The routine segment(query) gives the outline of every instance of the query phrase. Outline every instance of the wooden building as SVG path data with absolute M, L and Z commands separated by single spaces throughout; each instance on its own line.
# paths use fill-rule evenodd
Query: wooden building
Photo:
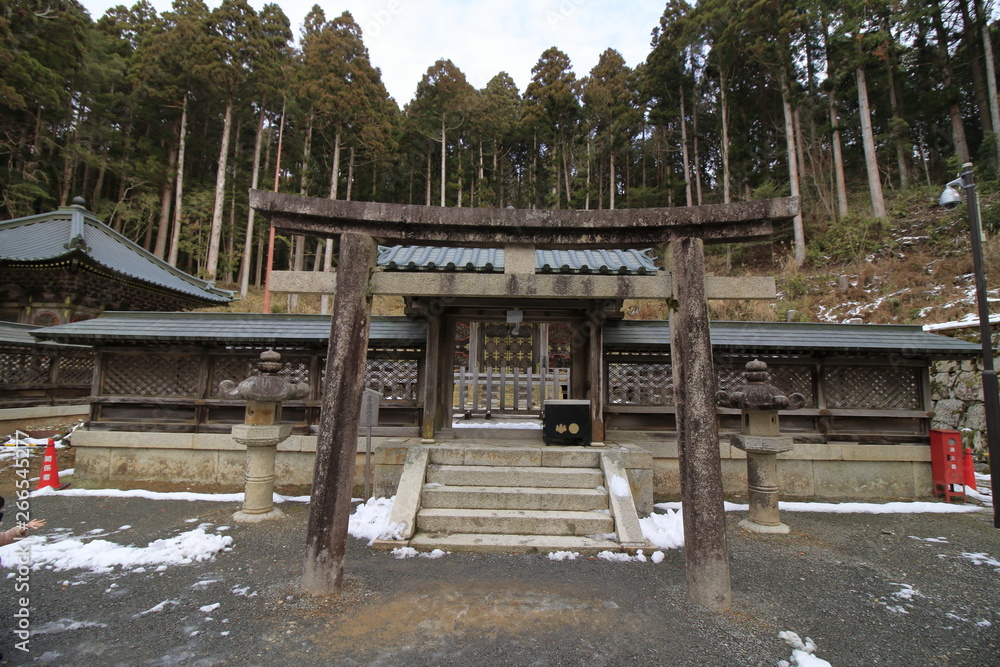
M 271 346 L 281 353 L 288 379 L 310 385 L 308 397 L 284 404 L 284 420 L 293 424 L 293 437 L 279 448 L 279 476 L 290 482 L 309 483 L 318 423 L 330 318 L 311 315 L 254 315 L 219 313 L 122 313 L 34 332 L 37 339 L 95 347 L 97 358 L 87 431 L 76 435 L 78 473 L 102 480 L 153 479 L 167 475 L 205 482 L 237 481 L 243 454 L 227 434 L 243 417 L 243 403 L 219 395 L 221 380 L 239 381 L 252 373 L 261 350 Z M 916 326 L 714 322 L 711 330 L 719 390 L 741 382 L 744 364 L 753 357 L 767 361 L 779 388 L 805 396 L 805 408 L 781 413 L 782 430 L 794 436 L 795 450 L 783 455 L 784 487 L 790 495 L 814 497 L 909 497 L 930 495 L 928 432 L 933 414 L 928 373 L 936 360 L 974 358 L 980 348 L 962 341 L 924 332 Z M 463 305 L 449 350 L 453 361 L 447 412 L 433 434 L 444 441 L 457 436 L 538 438 L 538 430 L 461 429 L 467 419 L 481 424 L 488 410 L 495 422 L 537 418 L 541 396 L 575 397 L 585 390 L 574 378 L 574 355 L 590 354 L 589 346 L 573 345 L 552 333 L 555 323 L 526 329 L 534 333 L 529 344 L 506 323 L 507 336 L 488 335 L 496 321 L 468 319 L 475 311 Z M 606 441 L 638 444 L 654 454 L 654 491 L 663 497 L 676 492 L 678 481 L 669 326 L 668 322 L 618 320 L 603 325 L 600 402 Z M 371 322 L 365 384 L 383 394 L 377 438 L 384 443 L 419 438 L 425 418 L 429 351 L 427 322 L 416 317 L 375 317 Z M 739 430 L 739 412 L 719 407 L 724 480 L 729 491 L 739 492 L 745 483 L 742 453 L 728 446 L 728 433 Z M 487 344 L 477 353 L 468 333 L 478 328 Z M 548 367 L 525 367 L 524 358 L 548 359 Z M 484 360 L 473 375 L 467 371 L 470 355 Z M 552 373 L 561 367 L 569 376 Z
M 143 249 L 106 225 L 86 209 L 80 197 L 72 205 L 47 213 L 0 222 L 0 320 L 45 327 L 91 318 L 106 310 L 175 311 L 225 304 L 234 299 L 234 293 L 216 288 L 212 284 L 189 275 Z

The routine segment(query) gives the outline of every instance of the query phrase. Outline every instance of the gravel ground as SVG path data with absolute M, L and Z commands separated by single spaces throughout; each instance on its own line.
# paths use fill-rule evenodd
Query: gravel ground
M 686 601 L 683 551 L 668 551 L 663 563 L 615 563 L 594 559 L 554 562 L 542 556 L 470 555 L 402 559 L 370 550 L 363 541 L 349 538 L 344 593 L 331 599 L 302 596 L 296 588 L 305 541 L 306 505 L 283 504 L 288 518 L 259 527 L 232 523 L 233 503 L 45 496 L 32 499 L 32 515 L 49 519 L 48 531 L 67 529 L 78 537 L 99 527 L 111 533 L 102 539 L 139 546 L 192 529 L 202 522 L 229 527 L 234 547 L 209 562 L 173 566 L 162 572 L 37 571 L 30 579 L 31 653 L 14 650 L 14 580 L 1 578 L 0 617 L 10 630 L 0 633 L 1 664 L 144 665 L 431 665 L 454 664 L 541 665 L 774 665 L 791 657 L 791 649 L 777 634 L 785 629 L 816 641 L 816 655 L 838 667 L 860 665 L 1000 665 L 1000 567 L 961 554 L 983 554 L 1000 561 L 1000 532 L 992 527 L 991 514 L 936 515 L 782 514 L 792 534 L 757 536 L 737 529 L 738 513 L 728 517 L 734 603 L 731 613 L 712 614 Z M 162 611 L 142 614 L 169 599 Z M 210 613 L 198 608 L 218 603 Z

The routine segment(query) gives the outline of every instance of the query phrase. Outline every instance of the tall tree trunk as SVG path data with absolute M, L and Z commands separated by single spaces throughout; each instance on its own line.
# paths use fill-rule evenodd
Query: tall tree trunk
M 349 162 L 346 188 L 346 200 L 351 202 L 352 198 L 353 181 L 355 162 L 355 147 L 351 146 L 349 154 Z
M 571 208 L 571 188 L 569 162 L 569 153 L 568 142 L 563 142 L 562 155 L 563 169 L 565 188 L 566 200 L 567 208 Z
M 608 183 L 609 187 L 609 209 L 614 211 L 616 203 L 616 173 L 613 146 L 609 153 L 609 179 Z
M 587 141 L 587 156 L 586 179 L 586 189 L 585 210 L 590 210 L 590 198 L 591 194 L 590 190 L 591 184 L 591 145 L 592 141 L 589 135 Z
M 994 131 L 995 126 L 992 124 L 988 88 L 983 71 L 981 60 L 983 56 L 981 49 L 982 43 L 978 34 L 977 21 L 970 15 L 968 0 L 959 0 L 958 5 L 962 18 L 963 26 L 962 31 L 964 44 L 966 49 L 965 60 L 969 65 L 979 116 L 984 132 Z M 941 11 L 940 0 L 932 10 L 936 13 Z M 995 129 L 1000 132 L 1000 126 Z
M 310 110 L 307 123 L 307 129 L 303 147 L 303 158 L 300 179 L 300 194 L 307 195 L 309 187 L 309 178 L 311 155 L 311 147 L 313 131 L 314 116 L 314 112 Z
M 168 260 L 169 265 L 177 266 L 181 231 L 183 200 L 183 188 L 186 142 L 188 96 L 186 92 L 182 104 L 182 111 L 180 123 L 177 165 L 177 172 L 175 182 L 175 194 L 174 217 Z
M 222 228 L 222 216 L 224 204 L 224 190 L 226 182 L 228 162 L 228 156 L 232 117 L 233 101 L 231 96 L 227 99 L 224 120 L 223 133 L 219 155 L 218 168 L 216 176 L 215 197 L 206 264 L 206 279 L 213 282 L 216 278 Z
M 974 0 L 978 23 L 981 31 L 984 57 L 986 69 L 986 76 L 991 124 L 993 129 L 993 141 L 994 145 L 993 164 L 995 170 L 1000 162 L 1000 107 L 998 107 L 998 96 L 995 67 L 990 30 L 984 11 L 982 0 Z
M 722 145 L 721 146 L 721 154 L 723 166 L 723 203 L 731 203 L 730 179 L 729 141 L 728 134 L 728 119 L 727 84 L 725 75 L 720 69 L 720 102 Z
M 848 214 L 848 204 L 840 130 L 840 126 L 834 87 L 828 77 L 829 84 L 827 95 L 828 110 L 831 126 L 831 140 L 834 165 L 833 163 L 838 213 L 841 218 Z M 830 53 L 830 42 L 828 25 L 825 16 L 821 15 L 821 25 L 823 36 L 823 42 L 827 64 L 827 73 L 834 72 L 834 65 Z
M 342 128 L 338 125 L 335 132 L 334 143 L 333 165 L 331 171 L 331 176 L 329 194 L 329 198 L 334 200 L 338 199 L 339 170 L 340 160 Z
M 432 180 L 432 165 L 431 160 L 432 160 L 430 151 L 428 151 L 426 155 L 425 202 L 425 206 L 431 206 Z
M 784 127 L 791 192 L 791 197 L 800 197 L 800 191 L 797 143 L 795 132 L 794 114 L 791 102 L 791 93 L 787 80 L 783 76 L 782 83 L 782 95 L 784 118 Z M 793 258 L 796 266 L 801 267 L 805 260 L 805 244 L 802 214 L 798 212 L 793 219 Z
M 242 298 L 246 298 L 248 292 L 255 219 L 255 211 L 253 207 L 249 207 L 240 274 L 240 293 Z M 264 130 L 265 108 L 262 104 L 259 114 L 255 139 L 251 177 L 251 189 L 257 189 L 259 184 L 260 159 L 263 142 Z
M 859 108 L 859 114 L 861 123 L 866 167 L 873 213 L 874 217 L 881 219 L 888 218 L 882 191 L 871 119 L 871 113 L 868 97 L 866 76 L 863 66 L 858 66 L 855 71 L 858 90 Z
M 949 116 L 951 123 L 952 139 L 956 155 L 961 163 L 970 162 L 970 153 L 964 128 L 964 124 L 955 89 L 953 85 L 954 79 L 949 47 L 948 33 L 943 22 L 940 6 L 935 6 L 932 12 L 932 19 L 937 37 L 938 59 L 938 64 L 942 71 L 944 79 L 942 85 L 949 99 Z
M 693 196 L 691 179 L 690 158 L 688 148 L 687 127 L 685 109 L 684 90 L 684 86 L 680 85 L 680 112 L 679 119 L 681 126 L 682 160 L 683 164 L 686 200 L 686 206 L 693 206 Z
M 154 252 L 155 257 L 163 259 L 166 255 L 168 242 L 170 221 L 171 198 L 173 191 L 173 180 L 177 156 L 177 152 L 172 145 L 169 153 L 167 174 L 161 189 L 161 208 Z
M 442 116 L 441 127 L 441 139 L 440 137 L 441 147 L 440 178 L 440 206 L 443 207 L 446 205 L 446 128 L 444 118 Z
M 892 134 L 897 160 L 897 166 L 899 173 L 900 187 L 905 189 L 909 185 L 910 177 L 909 154 L 913 151 L 906 136 L 906 130 L 908 126 L 903 119 L 900 113 L 898 82 L 896 75 L 896 65 L 894 59 L 890 56 L 886 61 L 887 82 L 890 96 L 890 104 L 892 115 L 890 130 Z

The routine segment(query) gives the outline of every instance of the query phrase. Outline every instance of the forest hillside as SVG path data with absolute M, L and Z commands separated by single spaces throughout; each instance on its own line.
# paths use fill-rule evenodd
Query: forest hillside
M 826 0 L 668 0 L 651 34 L 648 58 L 632 69 L 617 51 L 594 45 L 601 58 L 589 72 L 578 72 L 558 45 L 541 52 L 524 91 L 502 70 L 479 90 L 447 56 L 428 64 L 411 101 L 390 98 L 353 16 L 315 5 L 305 17 L 288 17 L 276 2 L 255 9 L 245 0 L 223 0 L 213 9 L 201 0 L 178 0 L 160 14 L 145 0 L 92 17 L 74 0 L 7 0 L 0 4 L 0 219 L 47 212 L 80 196 L 109 225 L 179 268 L 239 291 L 247 308 L 262 282 L 267 226 L 246 204 L 249 188 L 321 197 L 443 206 L 572 209 L 612 209 L 710 204 L 782 196 L 801 196 L 803 212 L 765 244 L 713 248 L 708 259 L 714 272 L 778 275 L 781 298 L 773 303 L 718 304 L 715 317 L 787 320 L 907 322 L 949 319 L 966 315 L 971 266 L 963 212 L 935 208 L 942 184 L 955 178 L 962 162 L 974 161 L 988 234 L 1000 233 L 1000 211 L 992 211 L 1000 170 L 1000 105 L 993 45 L 1000 36 L 993 6 L 984 0 L 869 0 L 863 3 Z M 275 269 L 323 270 L 335 261 L 335 249 L 321 239 L 282 235 L 275 248 Z M 656 316 L 646 304 L 629 304 L 630 317 Z M 996 243 L 989 242 L 990 266 L 996 267 Z M 285 306 L 309 308 L 309 298 Z

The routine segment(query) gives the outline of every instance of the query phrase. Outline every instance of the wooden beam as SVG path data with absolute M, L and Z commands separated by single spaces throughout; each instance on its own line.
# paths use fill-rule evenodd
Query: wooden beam
M 330 594 L 339 591 L 342 584 L 348 525 L 351 506 L 362 393 L 364 388 L 365 365 L 373 296 L 368 289 L 370 273 L 375 264 L 376 247 L 371 237 L 356 232 L 341 236 L 338 289 L 334 297 L 314 474 L 307 531 L 307 541 L 301 586 L 304 591 L 317 594 Z
M 267 218 L 275 228 L 322 237 L 331 237 L 350 232 L 370 233 L 380 244 L 426 244 L 472 247 L 532 244 L 539 248 L 631 248 L 657 245 L 670 238 L 696 237 L 708 242 L 733 242 L 766 237 L 772 232 L 772 222 L 792 219 L 799 211 L 798 197 L 701 206 L 588 211 L 560 210 L 440 207 L 336 200 L 250 190 L 250 205 Z
M 443 272 L 376 271 L 372 278 L 374 294 L 426 297 L 473 297 L 479 299 L 507 296 L 535 299 L 563 299 L 570 298 L 593 299 L 659 299 L 673 291 L 671 273 L 662 270 L 651 276 L 637 276 L 558 274 L 520 274 Z M 708 300 L 741 299 L 773 299 L 777 296 L 774 277 L 728 277 L 706 276 L 705 293 Z M 336 272 L 278 271 L 272 273 L 272 292 L 331 294 L 336 288 Z

